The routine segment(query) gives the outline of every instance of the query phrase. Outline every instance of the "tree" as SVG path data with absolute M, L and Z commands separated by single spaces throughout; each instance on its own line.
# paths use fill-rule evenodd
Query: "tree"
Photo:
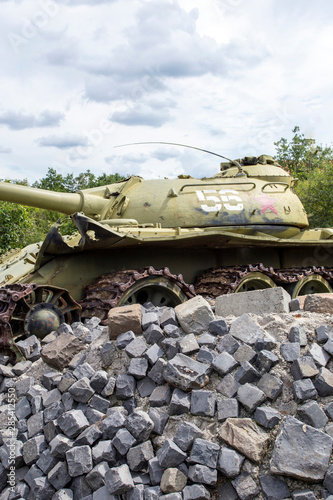
M 22 248 L 22 241 L 25 241 L 26 235 L 31 233 L 32 223 L 28 208 L 21 205 L 17 205 L 6 202 L 0 202 L 0 253 L 4 253 L 10 250 L 18 247 Z
M 307 179 L 316 168 L 321 166 L 324 162 L 333 160 L 333 152 L 332 147 L 324 147 L 321 145 L 316 144 L 315 139 L 305 137 L 298 126 L 295 126 L 292 131 L 294 135 L 289 143 L 286 138 L 282 138 L 278 141 L 274 143 L 276 147 L 276 153 L 275 158 L 282 167 L 288 171 L 295 177 L 301 180 Z
M 333 201 L 332 197 L 333 183 L 333 151 L 332 146 L 326 146 L 318 145 L 314 139 L 305 138 L 304 134 L 300 132 L 300 128 L 297 125 L 292 131 L 294 135 L 289 143 L 284 137 L 275 143 L 276 149 L 276 153 L 275 158 L 280 165 L 292 175 L 300 180 L 294 189 L 302 201 L 309 218 L 310 227 L 333 227 Z

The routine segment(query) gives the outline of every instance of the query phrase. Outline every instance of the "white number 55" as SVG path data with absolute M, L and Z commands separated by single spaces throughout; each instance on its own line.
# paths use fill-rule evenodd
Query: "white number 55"
M 240 211 L 244 209 L 244 205 L 237 191 L 230 189 L 222 189 L 218 192 L 214 189 L 207 189 L 203 190 L 198 190 L 196 191 L 199 202 L 207 201 L 205 202 L 211 202 L 211 204 L 201 204 L 202 210 L 206 212 L 216 212 L 221 210 L 223 205 L 226 210 L 233 211 Z M 229 203 L 231 201 L 237 202 L 237 204 L 233 204 Z

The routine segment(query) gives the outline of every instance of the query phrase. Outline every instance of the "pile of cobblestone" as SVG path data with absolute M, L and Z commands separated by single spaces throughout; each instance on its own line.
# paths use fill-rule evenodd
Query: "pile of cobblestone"
M 333 297 L 309 297 L 302 310 L 281 288 L 237 294 L 231 299 L 219 297 L 214 308 L 200 296 L 176 307 L 155 307 L 151 304 L 127 306 L 110 310 L 108 326 L 101 326 L 98 318 L 94 317 L 84 323 L 65 324 L 41 341 L 32 336 L 17 343 L 26 359 L 12 366 L 6 356 L 1 355 L 0 374 L 0 499 L 95 500 L 138 499 L 193 500 L 220 498 L 224 500 L 281 499 L 313 500 L 322 498 L 333 500 L 333 467 L 331 463 L 333 436 Z

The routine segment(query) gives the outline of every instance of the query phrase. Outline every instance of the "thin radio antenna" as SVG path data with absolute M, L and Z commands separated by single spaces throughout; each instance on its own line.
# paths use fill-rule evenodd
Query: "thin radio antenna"
M 235 160 L 231 160 L 231 159 L 224 156 L 208 150 L 188 145 L 184 144 L 170 142 L 154 141 L 150 141 L 148 142 L 141 142 L 131 143 L 114 146 L 115 148 L 120 147 L 124 147 L 134 145 L 157 144 L 170 145 L 179 146 L 201 151 L 221 158 L 229 161 L 233 164 L 237 166 L 241 175 L 245 175 L 240 164 Z

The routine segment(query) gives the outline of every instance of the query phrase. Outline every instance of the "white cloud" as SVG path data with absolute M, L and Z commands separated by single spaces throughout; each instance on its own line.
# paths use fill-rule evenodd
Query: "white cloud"
M 11 130 L 20 130 L 30 128 L 47 127 L 58 126 L 65 115 L 63 113 L 47 110 L 42 111 L 39 115 L 28 113 L 22 110 L 19 111 L 11 110 L 0 112 L 0 125 L 4 125 L 8 126 Z
M 275 153 L 274 143 L 282 137 L 289 137 L 295 124 L 320 143 L 331 144 L 332 89 L 333 79 L 330 62 L 333 45 L 333 2 L 325 0 L 316 3 L 311 0 L 205 0 L 128 0 L 124 1 L 78 0 L 0 1 L 2 10 L 0 21 L 0 54 L 2 69 L 0 84 L 1 163 L 3 172 L 33 180 L 45 175 L 48 167 L 54 165 L 64 174 L 71 172 L 76 174 L 89 168 L 98 174 L 115 169 L 147 176 L 171 176 L 180 173 L 202 176 L 218 172 L 219 160 L 203 153 L 160 145 L 133 146 L 130 152 L 119 150 L 115 156 L 112 146 L 129 142 L 156 141 L 184 143 L 235 158 L 250 154 Z M 10 34 L 16 35 L 18 46 L 11 44 Z

